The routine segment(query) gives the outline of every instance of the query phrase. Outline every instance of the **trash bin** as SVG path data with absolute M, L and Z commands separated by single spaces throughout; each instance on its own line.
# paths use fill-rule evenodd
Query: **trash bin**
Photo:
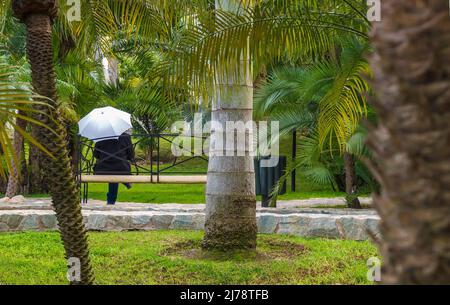
M 284 174 L 286 170 L 286 156 L 276 156 L 272 157 L 259 157 L 254 159 L 255 165 L 256 193 L 256 195 L 262 195 L 262 207 L 269 207 L 270 202 L 272 198 L 270 195 L 273 188 Z M 280 188 L 278 194 L 281 195 L 286 193 L 286 180 Z M 276 164 L 275 166 L 271 167 L 262 166 L 262 160 L 269 161 L 270 164 Z M 278 162 L 275 160 L 278 159 Z

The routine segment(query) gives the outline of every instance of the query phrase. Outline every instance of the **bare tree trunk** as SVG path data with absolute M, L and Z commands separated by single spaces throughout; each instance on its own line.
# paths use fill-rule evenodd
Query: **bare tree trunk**
M 450 96 L 450 22 L 448 1 L 436 0 L 383 0 L 381 22 L 375 23 L 371 37 L 375 48 L 371 63 L 375 75 L 374 88 L 377 95 L 374 105 L 378 114 L 378 126 L 372 129 L 368 142 L 373 151 L 376 163 L 370 166 L 381 186 L 381 193 L 374 196 L 374 204 L 381 217 L 381 234 L 380 249 L 384 262 L 382 281 L 388 284 L 450 284 Z
M 12 167 L 9 175 L 7 187 L 5 194 L 5 196 L 11 198 L 17 195 L 19 195 L 22 190 L 22 182 L 25 176 L 23 172 L 20 171 L 23 169 L 24 153 L 23 155 L 24 147 L 24 139 L 20 132 L 16 131 L 15 130 L 14 135 L 13 145 L 16 162 L 12 161 Z M 19 129 L 25 130 L 27 125 L 26 121 L 20 118 L 16 118 L 16 124 Z M 20 111 L 19 114 L 24 115 Z
M 242 136 L 246 138 L 245 149 L 239 155 L 237 145 L 228 151 L 225 145 L 220 147 L 223 142 L 221 130 L 211 130 L 211 143 L 206 192 L 206 212 L 205 235 L 202 246 L 207 249 L 256 249 L 257 226 L 256 221 L 256 204 L 254 166 L 254 162 L 249 150 L 252 139 L 252 131 L 244 132 L 244 135 L 232 132 L 232 139 Z M 213 101 L 212 122 L 216 121 L 225 129 L 225 122 L 252 122 L 253 102 L 253 87 L 249 60 L 246 59 L 239 64 L 249 67 L 242 74 L 237 82 L 231 81 L 217 85 L 217 98 Z M 232 1 L 216 1 L 223 9 L 227 9 Z M 227 132 L 227 137 L 231 135 Z
M 346 201 L 349 208 L 356 209 L 361 209 L 361 205 L 357 193 L 357 179 L 355 167 L 355 160 L 353 155 L 345 151 L 344 156 L 345 179 L 346 183 Z

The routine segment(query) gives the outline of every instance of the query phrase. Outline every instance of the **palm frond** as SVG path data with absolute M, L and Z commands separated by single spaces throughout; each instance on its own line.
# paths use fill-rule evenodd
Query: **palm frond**
M 322 63 L 312 68 L 318 72 L 316 79 L 317 83 L 322 83 L 329 88 L 326 95 L 319 102 L 320 108 L 318 122 L 318 130 L 321 147 L 326 143 L 332 147 L 332 141 L 336 140 L 341 151 L 344 151 L 347 140 L 353 135 L 361 119 L 367 116 L 367 110 L 366 93 L 370 91 L 370 87 L 364 77 L 370 74 L 370 69 L 365 57 L 368 48 L 368 44 L 357 39 L 351 37 L 343 42 L 342 52 L 338 60 Z
M 280 59 L 291 58 L 315 58 L 327 52 L 334 47 L 333 37 L 337 33 L 348 32 L 365 37 L 368 29 L 367 23 L 350 7 L 336 1 L 272 1 L 257 1 L 251 5 L 249 1 L 243 1 L 240 10 L 234 11 L 217 9 L 204 12 L 187 26 L 182 38 L 172 50 L 172 54 L 170 58 L 173 62 L 171 69 L 175 71 L 178 78 L 172 81 L 186 81 L 196 88 L 204 88 L 205 84 L 212 85 L 216 82 L 223 82 L 233 78 L 239 77 L 241 71 L 246 70 L 245 63 L 241 59 L 250 57 L 254 64 Z M 356 6 L 361 7 L 360 1 L 352 1 Z
M 359 156 L 369 156 L 369 152 L 367 147 L 365 144 L 366 139 L 368 133 L 366 129 L 360 125 L 358 128 L 348 140 L 346 143 L 346 151 L 354 155 Z
M 287 67 L 281 67 L 271 72 L 271 73 L 266 81 L 260 89 L 256 91 L 254 99 L 254 110 L 256 118 L 262 118 L 270 115 L 277 111 L 281 108 L 286 109 L 293 107 L 301 107 L 301 104 L 306 102 L 298 93 L 298 88 L 301 87 L 307 75 L 305 68 Z
M 26 132 L 16 124 L 16 117 L 40 126 L 45 127 L 42 123 L 32 118 L 32 114 L 38 112 L 30 107 L 33 104 L 46 104 L 42 102 L 33 102 L 33 98 L 37 98 L 32 92 L 24 83 L 14 83 L 9 80 L 15 76 L 16 68 L 0 63 L 0 144 L 3 161 L 0 167 L 0 176 L 5 178 L 7 169 L 12 169 L 15 165 L 19 164 L 18 157 L 14 153 L 12 142 L 12 135 L 14 131 L 18 132 L 32 144 L 49 154 L 46 148 L 41 145 Z M 29 115 L 22 115 L 18 113 L 19 109 Z M 6 169 L 2 165 L 6 164 Z

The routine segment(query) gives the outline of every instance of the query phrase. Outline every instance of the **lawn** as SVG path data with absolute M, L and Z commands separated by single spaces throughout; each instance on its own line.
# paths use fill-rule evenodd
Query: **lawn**
M 205 203 L 205 185 L 157 185 L 143 184 L 141 185 L 135 184 L 131 190 L 127 190 L 122 184 L 120 187 L 118 201 L 123 202 L 158 203 Z M 287 193 L 278 197 L 281 200 L 292 200 L 299 199 L 320 198 L 341 197 L 346 195 L 343 193 L 334 191 L 330 185 L 322 185 L 314 184 L 309 180 L 299 171 L 296 172 L 296 192 L 291 192 L 290 178 L 287 182 Z M 168 174 L 177 171 L 179 175 L 187 174 L 190 172 L 207 172 L 207 162 L 200 159 L 195 159 L 181 164 L 175 168 L 169 170 Z M 89 184 L 89 199 L 106 200 L 107 184 Z M 280 153 L 291 159 L 290 144 L 290 138 L 284 138 L 280 144 Z M 38 194 L 33 194 L 28 197 L 45 197 L 48 195 Z M 166 155 L 170 151 L 170 147 L 165 147 Z M 258 200 L 262 200 L 259 196 Z
M 190 184 L 186 185 L 172 184 L 134 184 L 131 190 L 127 190 L 123 185 L 120 185 L 119 190 L 118 202 L 157 203 L 205 203 L 205 185 L 201 184 L 195 185 Z M 336 192 L 329 188 L 312 184 L 299 174 L 296 182 L 298 192 L 290 192 L 290 185 L 286 194 L 279 196 L 279 200 L 309 199 L 310 198 L 322 198 L 341 197 L 346 195 L 344 193 Z M 91 183 L 89 186 L 89 198 L 99 200 L 105 201 L 108 187 L 105 183 Z M 46 197 L 49 195 L 43 194 L 33 194 L 26 196 L 37 198 Z M 260 195 L 257 200 L 261 200 Z
M 118 201 L 125 202 L 158 203 L 205 203 L 205 185 L 191 185 L 161 184 L 157 185 L 153 184 L 135 184 L 131 190 L 127 190 L 123 185 L 120 186 L 119 191 Z M 302 186 L 301 181 L 297 184 L 302 188 L 297 192 L 289 192 L 279 197 L 279 199 L 284 200 L 319 198 L 325 198 L 343 196 L 345 194 L 330 190 L 312 186 L 313 185 L 307 185 L 306 181 Z M 89 184 L 89 199 L 106 200 L 107 184 L 99 184 Z
M 378 255 L 375 246 L 368 242 L 322 239 L 306 239 L 297 237 L 278 235 L 260 235 L 257 253 L 242 252 L 225 255 L 204 253 L 199 250 L 202 232 L 186 231 L 153 231 L 149 232 L 89 233 L 93 266 L 95 271 L 97 284 L 371 284 L 366 278 L 367 269 L 366 264 L 367 259 Z M 67 284 L 65 277 L 66 269 L 62 246 L 57 233 L 0 233 L 0 284 Z
M 134 185 L 132 189 L 128 191 L 122 184 L 120 187 L 118 200 L 124 202 L 159 203 L 205 203 L 205 185 L 146 185 Z M 298 199 L 321 198 L 344 196 L 344 193 L 336 192 L 328 185 L 320 185 L 314 184 L 309 181 L 297 170 L 297 175 L 296 186 L 297 192 L 291 192 L 290 179 L 288 182 L 287 193 L 279 197 L 279 199 L 289 200 Z M 177 170 L 181 175 L 185 172 L 207 172 L 207 162 L 200 159 L 195 159 L 181 164 L 167 172 L 170 173 Z M 89 184 L 89 198 L 99 200 L 106 200 L 107 184 Z M 284 138 L 281 142 L 280 150 L 281 154 L 291 157 L 291 143 L 289 138 Z M 166 142 L 162 142 L 166 154 L 170 154 L 170 147 Z
M 158 203 L 204 203 L 205 199 L 204 190 L 205 192 L 205 185 L 187 185 L 165 184 L 134 184 L 131 190 L 127 190 L 123 185 L 120 185 L 119 189 L 118 202 Z M 89 198 L 106 201 L 107 184 L 89 184 Z

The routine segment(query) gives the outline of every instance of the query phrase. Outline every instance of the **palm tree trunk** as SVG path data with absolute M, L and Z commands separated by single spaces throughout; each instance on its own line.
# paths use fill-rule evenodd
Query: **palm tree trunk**
M 383 0 L 381 22 L 375 23 L 371 37 L 376 51 L 370 60 L 375 76 L 374 86 L 377 97 L 374 103 L 378 116 L 378 126 L 371 131 L 369 145 L 373 150 L 376 161 L 371 167 L 381 186 L 381 193 L 374 196 L 374 203 L 381 217 L 381 234 L 380 249 L 384 262 L 382 277 L 383 283 L 420 284 L 450 284 L 450 101 L 450 20 L 447 1 L 437 0 Z
M 361 209 L 361 205 L 357 195 L 357 179 L 355 167 L 355 160 L 353 155 L 345 151 L 344 156 L 345 179 L 346 183 L 346 201 L 349 208 L 356 209 Z
M 65 248 L 66 258 L 72 258 L 79 259 L 81 264 L 81 281 L 74 280 L 71 284 L 90 284 L 94 281 L 90 263 L 87 236 L 82 218 L 79 194 L 74 177 L 71 170 L 70 160 L 67 148 L 66 129 L 58 113 L 58 109 L 53 62 L 51 17 L 41 11 L 40 13 L 29 13 L 22 17 L 27 29 L 27 53 L 32 72 L 32 82 L 35 92 L 52 100 L 48 101 L 53 108 L 39 105 L 35 107 L 43 113 L 40 117 L 40 121 L 53 129 L 55 134 L 43 128 L 38 128 L 38 141 L 53 154 L 54 159 L 44 155 L 45 180 L 49 186 L 61 236 Z M 20 7 L 20 2 L 15 4 Z
M 206 212 L 205 235 L 202 246 L 206 249 L 217 249 L 221 250 L 238 249 L 255 249 L 257 232 L 256 217 L 256 204 L 254 166 L 253 158 L 250 153 L 249 146 L 252 141 L 251 130 L 245 135 L 246 141 L 245 149 L 240 156 L 236 144 L 230 152 L 224 144 L 221 149 L 223 131 L 212 128 L 210 142 L 210 153 L 206 191 Z M 224 130 L 227 122 L 251 122 L 253 111 L 253 85 L 250 70 L 250 63 L 249 59 L 244 59 L 240 64 L 247 67 L 247 71 L 244 71 L 238 81 L 231 81 L 217 85 L 217 96 L 213 102 L 212 121 L 218 123 Z M 232 1 L 216 1 L 225 10 Z M 233 138 L 241 136 L 233 131 Z
M 7 185 L 7 182 L 5 178 L 0 176 L 0 194 L 5 194 Z
M 42 152 L 36 147 L 30 144 L 29 149 L 29 154 L 28 158 L 29 168 L 29 184 L 28 186 L 30 193 L 37 194 L 43 194 L 48 193 L 48 189 L 43 180 L 43 168 L 41 160 L 42 160 Z M 37 126 L 31 126 L 33 138 L 38 138 L 38 134 L 36 130 Z
M 21 169 L 23 168 L 23 159 L 24 139 L 22 135 L 16 130 L 14 133 L 13 147 L 17 162 L 12 161 L 12 168 L 9 175 L 7 187 L 6 191 L 5 196 L 11 198 L 15 196 L 20 194 L 21 190 L 21 185 L 22 185 L 21 181 L 24 177 L 24 173 L 21 173 Z M 25 130 L 27 125 L 26 121 L 20 118 L 16 118 L 16 125 L 23 130 Z M 20 111 L 19 114 L 24 115 Z
M 217 142 L 222 141 L 222 131 L 211 130 L 211 143 L 206 192 L 206 212 L 205 235 L 203 243 L 203 248 L 214 249 L 256 248 L 256 207 L 255 184 L 253 157 L 246 151 L 244 156 L 238 156 L 236 149 L 231 152 L 235 156 L 226 156 L 227 152 L 225 147 L 221 150 L 216 147 Z M 248 86 L 235 89 L 235 95 L 228 92 L 219 93 L 218 99 L 213 107 L 212 120 L 224 125 L 226 121 L 242 121 L 247 122 L 252 120 L 252 88 Z

